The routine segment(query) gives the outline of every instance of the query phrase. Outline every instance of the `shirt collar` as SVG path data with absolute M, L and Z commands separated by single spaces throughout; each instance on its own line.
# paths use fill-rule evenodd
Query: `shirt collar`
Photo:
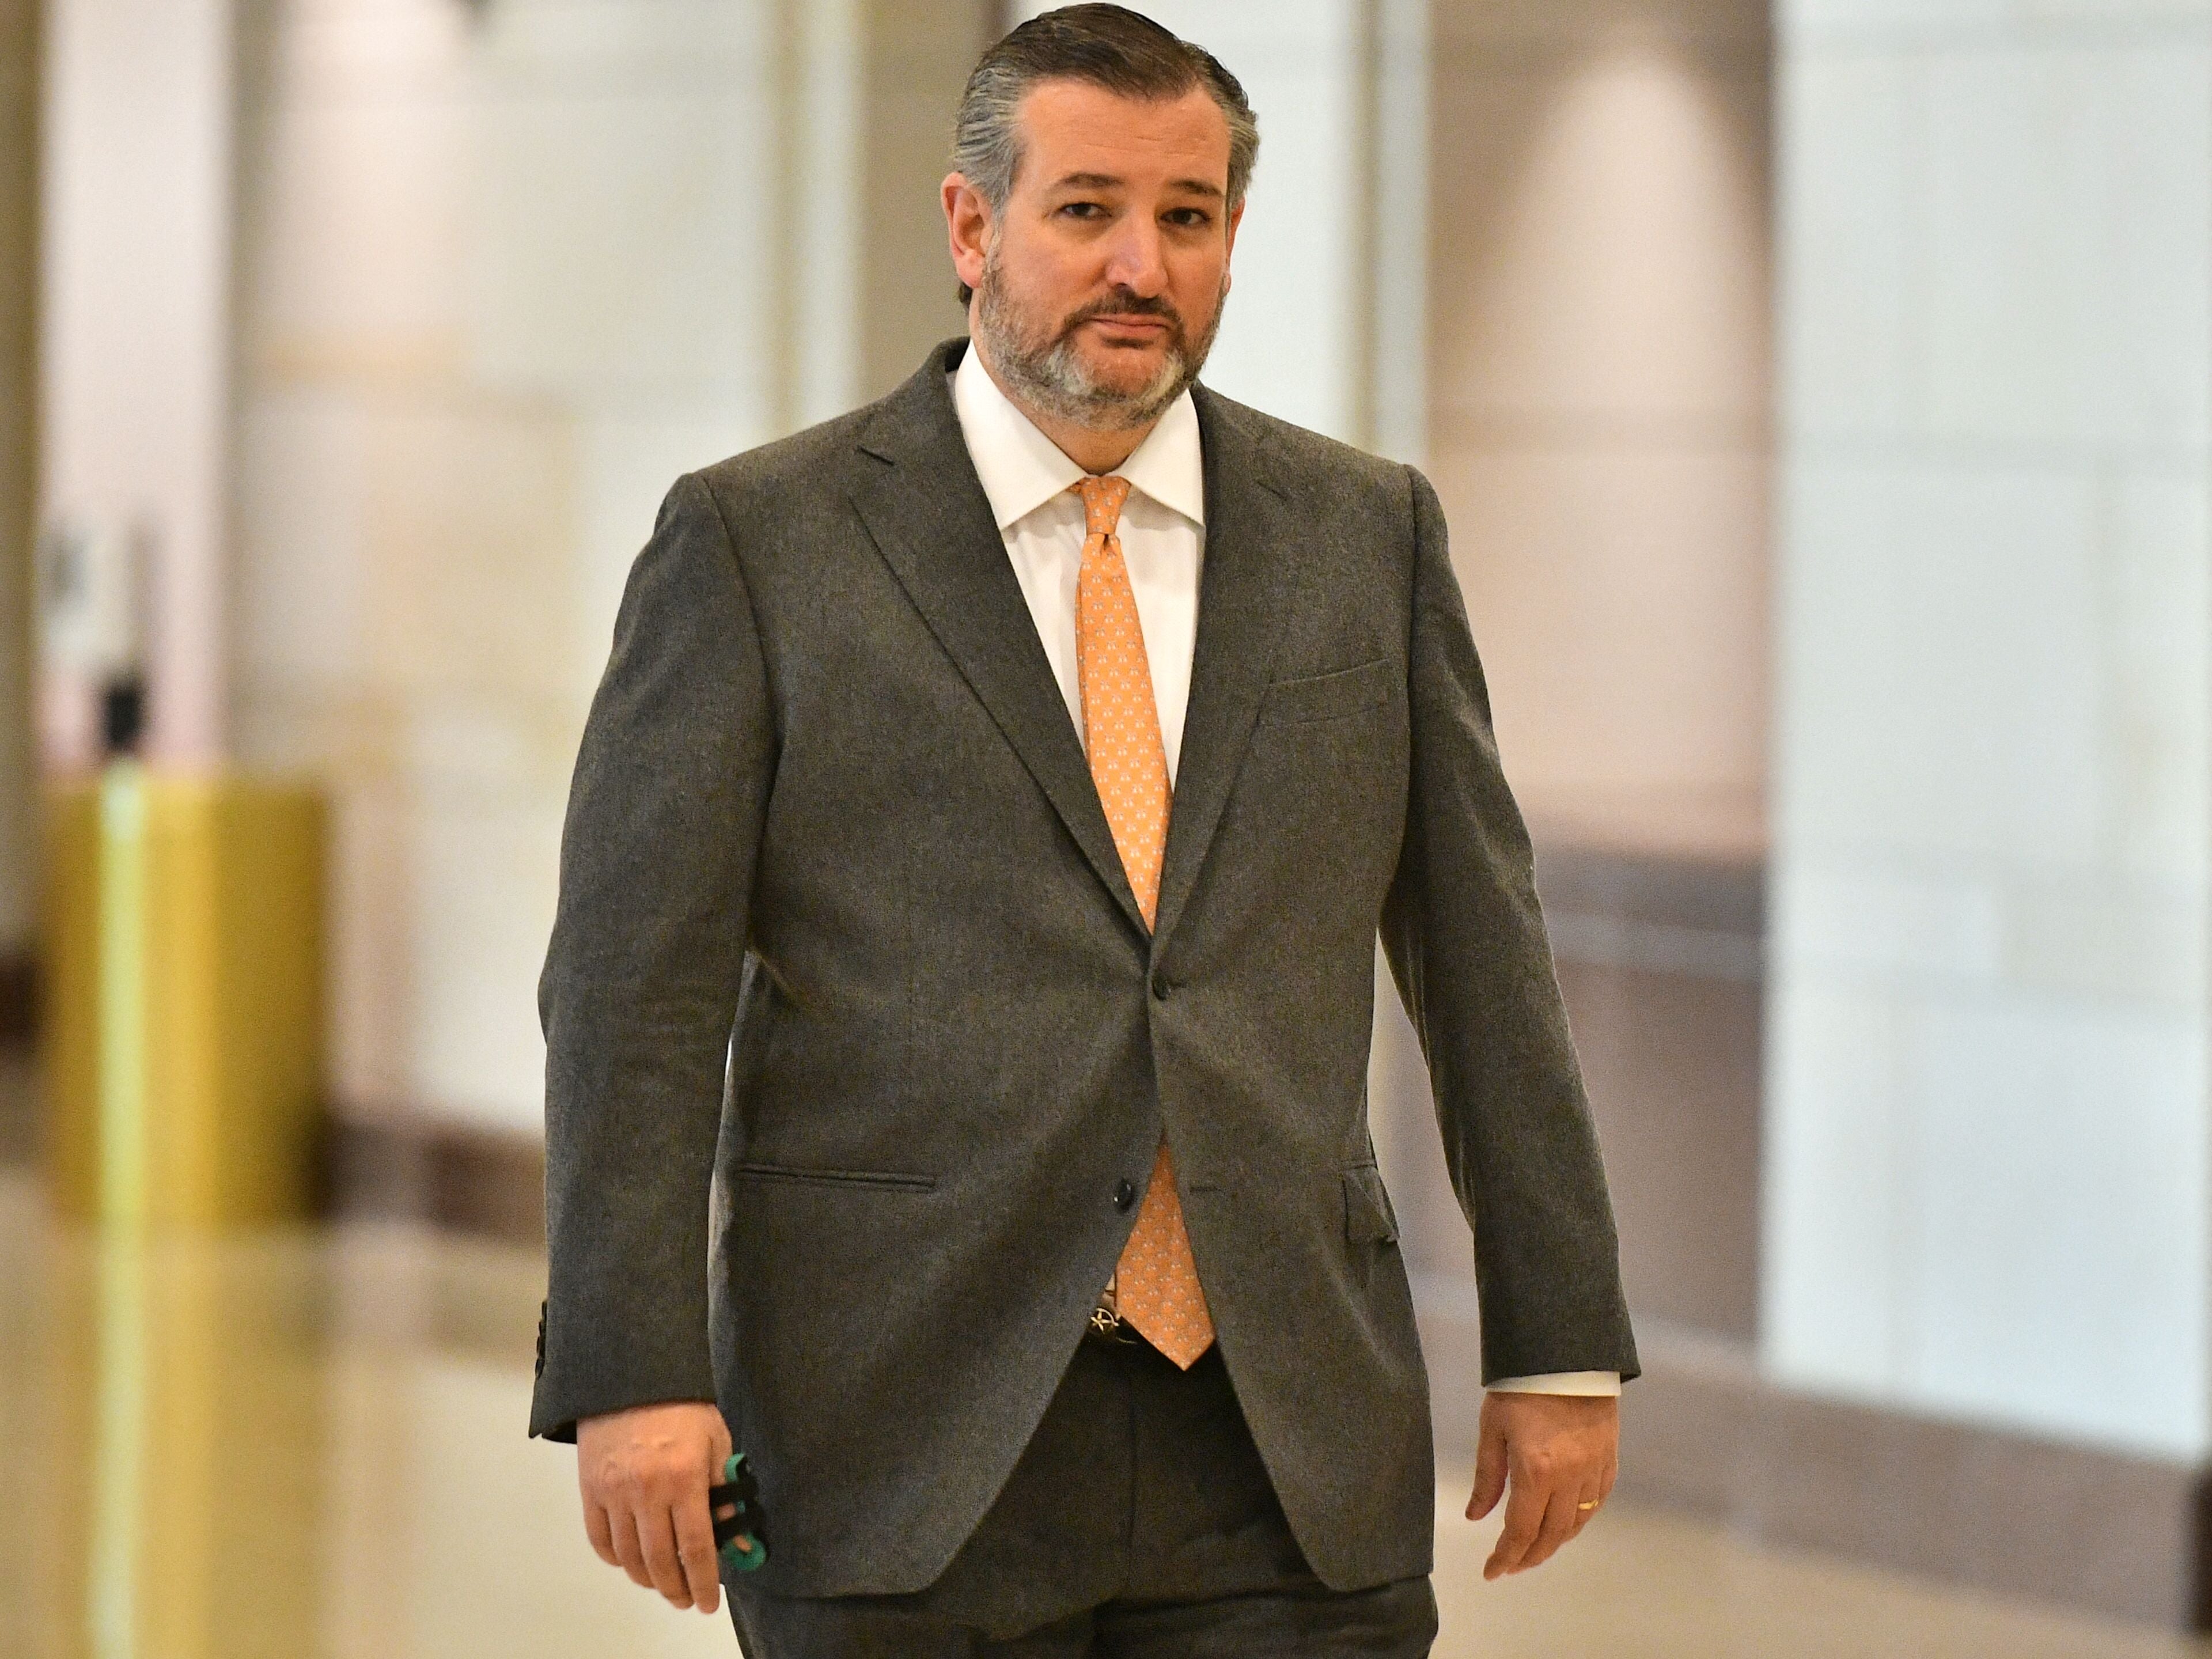
M 1006 529 L 1085 477 L 1084 470 L 1048 438 L 998 387 L 971 344 L 951 377 L 953 397 L 964 441 L 1000 529 Z M 1203 467 L 1200 430 L 1193 398 L 1188 390 L 1176 398 L 1134 453 L 1115 471 L 1145 495 L 1202 527 L 1204 524 Z

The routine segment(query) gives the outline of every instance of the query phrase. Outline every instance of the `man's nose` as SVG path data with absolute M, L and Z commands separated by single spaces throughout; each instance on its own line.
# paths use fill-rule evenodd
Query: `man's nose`
M 1126 216 L 1114 240 L 1105 276 L 1109 283 L 1147 299 L 1164 292 L 1167 276 L 1159 229 L 1148 216 Z

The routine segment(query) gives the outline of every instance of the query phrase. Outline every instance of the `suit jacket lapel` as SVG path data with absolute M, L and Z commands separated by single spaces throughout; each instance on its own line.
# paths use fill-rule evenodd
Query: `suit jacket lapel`
M 1202 445 L 1206 526 L 1191 684 L 1164 855 L 1156 933 L 1164 939 L 1174 926 L 1194 888 L 1250 736 L 1267 679 L 1284 597 L 1285 552 L 1294 544 L 1282 489 L 1269 468 L 1266 447 L 1239 421 L 1236 411 L 1202 386 L 1194 389 Z
M 1140 931 L 1144 921 L 1118 857 L 1085 756 L 965 445 L 945 379 L 963 342 L 933 350 L 920 371 L 881 405 L 860 437 L 862 458 L 851 498 L 873 541 L 938 640 L 1054 808 L 1087 860 Z

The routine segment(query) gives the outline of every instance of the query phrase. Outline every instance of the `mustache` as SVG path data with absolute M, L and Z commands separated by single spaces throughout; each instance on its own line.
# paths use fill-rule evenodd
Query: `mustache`
M 1163 296 L 1145 296 L 1124 290 L 1093 301 L 1067 316 L 1061 331 L 1063 337 L 1085 322 L 1103 317 L 1125 316 L 1155 316 L 1165 319 L 1170 325 L 1179 343 L 1184 336 L 1184 323 L 1178 310 Z

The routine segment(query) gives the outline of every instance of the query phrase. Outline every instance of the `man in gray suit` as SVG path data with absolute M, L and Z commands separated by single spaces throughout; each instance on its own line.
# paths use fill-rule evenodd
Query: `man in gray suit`
M 881 403 L 678 480 L 632 572 L 574 773 L 541 1009 L 548 1045 L 548 1295 L 532 1431 L 577 1441 L 586 1526 L 599 1553 L 681 1607 L 717 1605 L 706 1490 L 735 1437 L 758 1470 L 769 1559 L 729 1586 L 741 1639 L 752 1656 L 1422 1654 L 1433 1640 L 1431 1421 L 1407 1282 L 1365 1117 L 1376 935 L 1425 1049 L 1450 1177 L 1474 1231 L 1486 1384 L 1471 1517 L 1511 1493 L 1490 1576 L 1541 1562 L 1601 1504 L 1613 1477 L 1619 1381 L 1637 1370 L 1596 1146 L 1437 499 L 1420 475 L 1291 427 L 1194 385 L 1218 319 L 1258 135 L 1241 88 L 1212 57 L 1119 7 L 1086 4 L 1026 23 L 986 54 L 964 97 L 944 205 L 971 326 Z

